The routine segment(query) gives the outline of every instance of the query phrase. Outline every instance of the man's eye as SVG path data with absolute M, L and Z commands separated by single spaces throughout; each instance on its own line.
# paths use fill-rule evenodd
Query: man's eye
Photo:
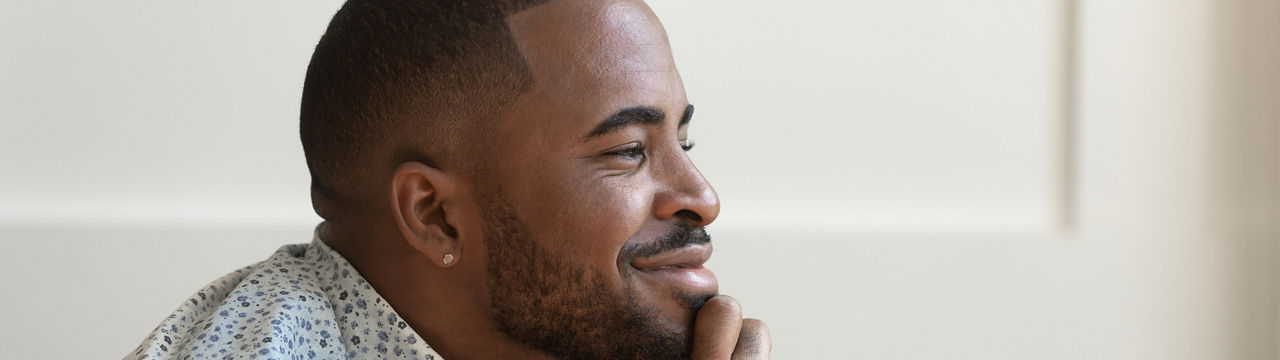
M 644 157 L 646 148 L 640 142 L 633 142 L 605 153 L 606 156 L 613 156 L 628 159 L 639 159 Z
M 681 140 L 680 142 L 680 146 L 683 150 L 687 152 L 693 149 L 695 144 L 692 140 Z

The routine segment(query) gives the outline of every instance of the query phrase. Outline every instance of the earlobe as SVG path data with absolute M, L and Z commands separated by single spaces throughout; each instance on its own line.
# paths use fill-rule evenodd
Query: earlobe
M 418 162 L 408 162 L 398 166 L 392 177 L 391 200 L 392 210 L 400 232 L 407 244 L 438 266 L 447 268 L 456 265 L 461 256 L 461 243 L 458 238 L 458 233 L 448 221 L 447 204 L 454 200 L 456 185 L 452 178 L 436 169 Z

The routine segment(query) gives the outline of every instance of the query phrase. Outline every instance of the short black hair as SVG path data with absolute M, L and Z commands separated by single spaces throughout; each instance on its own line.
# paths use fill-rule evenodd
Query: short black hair
M 349 0 L 339 9 L 317 45 L 307 69 L 300 110 L 300 136 L 311 177 L 313 205 L 320 216 L 330 220 L 340 208 L 360 208 L 371 204 L 360 204 L 376 192 L 377 172 L 388 173 L 404 161 L 421 161 L 438 168 L 468 171 L 461 159 L 478 152 L 477 138 L 507 104 L 528 88 L 533 78 L 506 24 L 506 17 L 547 0 Z

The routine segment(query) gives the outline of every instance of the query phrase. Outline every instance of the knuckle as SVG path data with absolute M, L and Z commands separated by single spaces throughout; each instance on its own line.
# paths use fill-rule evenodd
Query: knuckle
M 743 320 L 743 325 L 744 329 L 749 328 L 754 332 L 761 334 L 759 335 L 768 336 L 769 334 L 769 329 L 767 324 L 761 320 L 753 318 L 747 318 Z
M 721 314 L 728 315 L 741 313 L 741 306 L 736 299 L 726 295 L 719 295 L 710 299 L 709 299 L 703 307 L 703 310 L 709 310 Z
M 766 323 L 758 319 L 750 318 L 743 320 L 743 325 L 740 337 L 747 342 L 743 343 L 754 349 L 758 352 L 768 354 L 771 350 L 771 334 Z

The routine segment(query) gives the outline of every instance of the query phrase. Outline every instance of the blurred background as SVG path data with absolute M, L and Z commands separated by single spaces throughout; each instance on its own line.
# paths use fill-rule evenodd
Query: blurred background
M 691 154 L 722 197 L 722 215 L 712 227 L 718 250 L 713 262 L 724 292 L 740 298 L 748 315 L 770 323 L 777 359 L 1278 359 L 1280 350 L 1280 1 L 1270 0 L 913 0 L 701 1 L 651 0 L 664 23 L 698 118 L 690 132 L 699 145 Z M 204 284 L 241 266 L 264 259 L 281 244 L 308 242 L 319 218 L 310 210 L 307 173 L 296 131 L 300 93 L 309 53 L 341 1 L 60 1 L 6 0 L 0 17 L 0 307 L 5 313 L 0 342 L 8 358 L 118 358 L 132 350 L 159 321 Z

